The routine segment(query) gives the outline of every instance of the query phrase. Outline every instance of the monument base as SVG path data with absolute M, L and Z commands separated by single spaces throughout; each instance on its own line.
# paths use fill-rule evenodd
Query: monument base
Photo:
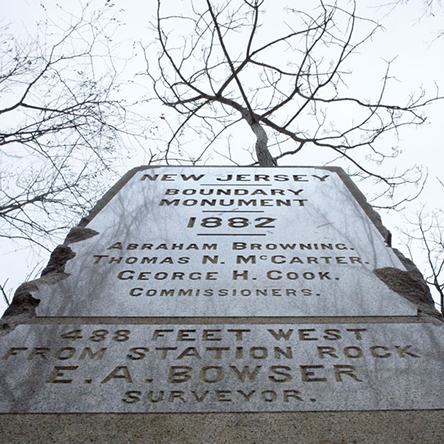
M 158 414 L 0 414 L 0 434 L 4 442 L 11 444 L 40 442 L 45 443 L 68 443 L 72 444 L 89 442 L 100 443 L 190 443 L 295 443 L 299 444 L 342 443 L 377 444 L 442 443 L 444 438 L 444 410 L 412 410 L 406 411 L 328 412 L 258 413 Z

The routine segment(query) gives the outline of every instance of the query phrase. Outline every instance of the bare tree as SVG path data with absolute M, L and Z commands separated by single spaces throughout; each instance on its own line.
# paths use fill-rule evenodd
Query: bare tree
M 412 260 L 416 259 L 418 264 L 419 255 L 422 256 L 425 269 L 424 275 L 427 283 L 434 291 L 439 301 L 438 305 L 441 312 L 444 316 L 444 210 L 438 209 L 428 213 L 424 209 L 416 215 L 416 219 L 408 223 L 409 229 L 403 231 L 406 247 Z M 444 184 L 438 179 L 439 183 L 444 187 Z
M 352 74 L 353 56 L 378 32 L 379 24 L 359 16 L 355 2 L 325 3 L 319 0 L 314 7 L 311 1 L 307 12 L 289 7 L 279 13 L 282 17 L 277 22 L 271 13 L 275 5 L 262 0 L 234 0 L 221 2 L 214 0 L 188 1 L 174 6 L 174 12 L 162 12 L 168 7 L 158 0 L 155 27 L 158 35 L 159 53 L 156 65 L 145 50 L 147 70 L 157 96 L 163 104 L 179 112 L 181 120 L 159 159 L 168 163 L 174 161 L 196 163 L 208 160 L 210 148 L 224 134 L 237 125 L 248 125 L 255 137 L 255 160 L 259 166 L 275 166 L 281 159 L 315 149 L 321 162 L 337 158 L 348 163 L 360 177 L 370 178 L 383 185 L 380 195 L 392 197 L 398 185 L 419 182 L 415 167 L 399 173 L 381 174 L 378 167 L 383 161 L 399 153 L 383 144 L 383 136 L 396 133 L 405 126 L 423 124 L 426 120 L 420 110 L 438 97 L 427 98 L 423 90 L 409 96 L 404 103 L 390 103 L 386 97 L 392 79 L 388 62 L 380 83 L 378 94 L 366 96 L 368 89 L 364 84 L 357 93 L 347 89 L 347 76 Z M 205 146 L 198 154 L 187 154 L 180 138 L 188 131 L 194 131 L 208 140 Z M 223 156 L 233 162 L 238 163 L 239 153 L 233 152 L 228 138 Z
M 96 179 L 106 171 L 117 152 L 118 141 L 126 116 L 121 104 L 115 97 L 117 72 L 112 63 L 109 45 L 112 35 L 101 15 L 83 10 L 83 16 L 61 29 L 54 24 L 45 26 L 39 35 L 23 41 L 8 33 L 8 26 L 1 29 L 0 56 L 0 96 L 1 100 L 0 117 L 0 238 L 25 240 L 46 249 L 49 237 L 65 228 L 91 205 L 92 192 L 97 186 Z
M 113 55 L 114 36 L 119 22 L 110 12 L 96 11 L 85 7 L 77 18 L 64 11 L 63 20 L 40 23 L 38 33 L 31 31 L 29 37 L 14 36 L 7 25 L 1 29 L 0 54 L 0 237 L 3 252 L 32 245 L 37 255 L 42 248 L 51 251 L 61 235 L 85 214 L 115 178 L 111 169 L 115 160 L 121 158 L 121 141 L 128 131 L 128 114 L 119 95 L 119 74 L 118 61 Z M 0 287 L 3 297 L 7 299 L 6 282 L 2 281 Z

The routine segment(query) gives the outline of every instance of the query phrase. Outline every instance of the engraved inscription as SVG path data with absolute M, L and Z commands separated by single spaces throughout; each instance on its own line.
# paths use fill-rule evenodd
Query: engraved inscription
M 28 411 L 75 411 L 73 400 L 86 390 L 89 395 L 84 401 L 83 411 L 101 411 L 106 404 L 106 411 L 283 411 L 388 409 L 418 408 L 444 408 L 443 399 L 437 395 L 422 398 L 420 382 L 426 371 L 439 393 L 444 380 L 444 370 L 440 363 L 444 354 L 443 340 L 436 341 L 442 327 L 422 326 L 423 332 L 412 334 L 418 325 L 348 325 L 282 325 L 174 325 L 32 326 L 38 334 L 29 336 L 29 326 L 20 326 L 0 348 L 0 362 L 5 382 L 1 388 L 3 409 L 19 411 L 25 399 L 32 403 Z M 40 387 L 38 393 L 29 401 L 26 393 L 34 386 Z M 410 391 L 408 397 L 398 390 L 399 385 Z M 95 398 L 105 400 L 99 408 L 94 402 Z
M 284 168 L 277 172 L 267 169 L 259 175 L 254 168 L 245 168 L 242 173 L 229 168 L 180 168 L 161 167 L 139 171 L 102 210 L 87 225 L 99 235 L 71 245 L 75 255 L 66 265 L 67 278 L 55 285 L 41 286 L 35 297 L 41 301 L 36 310 L 39 316 L 81 315 L 86 316 L 235 316 L 263 316 L 416 315 L 416 307 L 392 291 L 374 275 L 373 270 L 382 267 L 404 267 L 394 253 L 386 246 L 383 238 L 336 172 L 314 168 Z M 72 302 L 69 313 L 58 294 L 64 294 Z M 87 294 L 87 304 L 81 303 Z

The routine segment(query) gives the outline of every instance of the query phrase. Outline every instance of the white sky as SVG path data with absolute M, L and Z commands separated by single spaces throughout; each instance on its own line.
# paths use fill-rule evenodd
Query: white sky
M 375 36 L 372 42 L 363 48 L 358 62 L 354 69 L 355 76 L 349 85 L 351 89 L 364 90 L 374 83 L 375 78 L 383 77 L 385 67 L 384 60 L 395 59 L 392 71 L 398 81 L 394 82 L 390 94 L 394 101 L 404 102 L 409 93 L 424 86 L 432 96 L 436 85 L 440 85 L 444 95 L 444 38 L 434 41 L 437 32 L 443 27 L 444 10 L 437 8 L 434 16 L 423 16 L 422 2 L 414 1 L 399 6 L 389 14 L 391 7 L 379 8 L 375 6 L 384 0 L 358 0 L 361 15 L 380 20 L 385 29 Z M 423 164 L 428 170 L 429 180 L 423 193 L 417 201 L 409 205 L 402 213 L 382 214 L 384 224 L 394 235 L 394 246 L 405 251 L 395 228 L 403 225 L 406 217 L 414 219 L 413 214 L 425 204 L 430 210 L 442 207 L 444 188 L 437 182 L 436 177 L 444 181 L 443 167 L 444 159 L 443 129 L 444 101 L 430 105 L 427 109 L 428 123 L 419 128 L 405 129 L 398 144 L 404 153 L 399 164 L 404 166 Z M 122 23 L 114 38 L 119 44 L 116 49 L 116 55 L 125 58 L 132 54 L 124 74 L 129 78 L 136 72 L 144 69 L 141 58 L 136 57 L 133 42 L 143 41 L 147 45 L 154 39 L 153 33 L 148 30 L 148 23 L 155 15 L 155 1 L 129 0 L 124 2 L 109 2 L 108 6 Z M 35 274 L 44 266 L 48 256 L 36 261 L 34 253 L 27 248 L 19 248 L 2 240 L 0 264 L 0 282 L 4 283 L 9 278 L 7 288 L 15 288 L 30 275 Z M 10 23 L 12 32 L 17 36 L 33 36 L 38 20 L 45 20 L 45 12 L 37 0 L 0 0 L 2 5 L 3 25 Z M 63 12 L 54 0 L 44 0 L 44 4 L 49 17 L 63 28 L 68 19 L 67 11 L 77 17 L 85 1 L 63 2 Z M 165 134 L 168 130 L 160 116 L 168 110 L 150 105 L 140 110 L 150 121 L 164 126 Z M 122 172 L 146 162 L 145 154 L 137 150 L 130 153 L 130 158 L 118 168 Z M 293 165 L 316 164 L 321 165 L 325 160 L 317 154 L 313 156 L 294 158 L 284 163 Z M 148 89 L 140 85 L 145 79 L 138 77 L 137 82 L 127 93 L 129 99 L 145 94 Z M 281 0 L 265 1 L 270 4 L 270 21 L 285 2 Z M 245 144 L 252 145 L 254 140 L 247 127 L 245 127 Z M 90 2 L 95 6 L 102 6 L 106 0 Z M 292 8 L 306 1 L 291 1 Z M 423 265 L 421 259 L 416 259 L 417 266 L 422 269 Z M 0 314 L 6 305 L 1 300 Z M 183 2 L 173 1 L 174 5 L 179 5 Z M 364 193 L 372 191 L 361 188 Z M 392 139 L 386 142 L 396 144 Z

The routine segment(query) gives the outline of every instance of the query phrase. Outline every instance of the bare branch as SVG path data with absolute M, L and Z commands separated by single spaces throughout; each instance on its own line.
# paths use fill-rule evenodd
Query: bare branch
M 378 167 L 381 163 L 395 157 L 397 153 L 384 144 L 383 137 L 391 133 L 397 137 L 403 127 L 424 124 L 425 118 L 421 112 L 427 105 L 443 98 L 437 94 L 431 97 L 421 91 L 408 97 L 404 104 L 390 103 L 386 98 L 392 79 L 390 72 L 392 62 L 387 62 L 387 71 L 383 73 L 378 96 L 365 97 L 365 87 L 361 94 L 350 94 L 347 88 L 346 76 L 351 75 L 351 57 L 367 44 L 380 28 L 379 24 L 358 14 L 358 2 L 328 4 L 318 0 L 317 7 L 310 5 L 303 11 L 289 8 L 281 14 L 287 14 L 280 25 L 268 24 L 264 13 L 265 1 L 233 0 L 217 4 L 215 0 L 204 0 L 205 7 L 191 1 L 189 10 L 183 2 L 183 13 L 163 14 L 164 8 L 158 0 L 156 27 L 160 48 L 157 67 L 151 66 L 147 57 L 147 72 L 158 98 L 179 113 L 180 122 L 167 147 L 188 128 L 214 143 L 214 134 L 223 134 L 222 128 L 228 125 L 234 129 L 233 122 L 247 123 L 254 136 L 258 165 L 274 166 L 278 159 L 298 155 L 304 147 L 319 153 L 321 158 L 328 162 L 336 156 L 363 178 L 372 178 L 383 188 L 375 194 L 382 198 L 388 197 L 395 207 L 394 193 L 401 184 L 421 184 L 421 177 L 408 167 L 403 173 L 381 174 Z M 192 26 L 193 36 L 181 35 L 181 25 Z M 280 151 L 275 153 L 268 141 L 272 135 Z M 203 152 L 189 157 L 205 161 Z M 412 198 L 413 195 L 397 199 L 400 204 Z M 203 125 L 198 130 L 194 129 L 199 118 Z M 233 156 L 239 155 L 229 147 Z M 215 131 L 212 125 L 221 127 Z

